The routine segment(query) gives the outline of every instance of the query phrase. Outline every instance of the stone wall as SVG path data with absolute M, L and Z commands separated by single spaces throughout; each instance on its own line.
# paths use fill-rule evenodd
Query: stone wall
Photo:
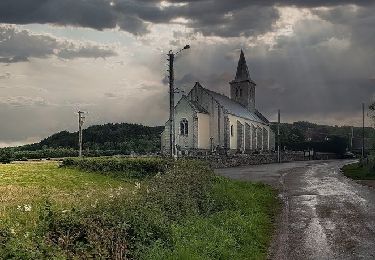
M 205 156 L 203 155 L 195 157 L 195 158 L 204 160 L 208 161 L 210 165 L 214 168 L 224 168 L 241 166 L 277 163 L 277 153 L 269 153 L 265 154 L 243 154 L 221 155 L 209 155 Z M 281 155 L 281 162 L 303 161 L 308 160 L 314 158 L 305 156 L 304 152 L 282 152 Z M 319 159 L 327 160 L 328 159 L 337 159 L 337 156 L 334 154 L 324 154 L 320 153 Z

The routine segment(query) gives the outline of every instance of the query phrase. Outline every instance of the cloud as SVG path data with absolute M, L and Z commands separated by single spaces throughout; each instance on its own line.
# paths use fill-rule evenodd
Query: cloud
M 40 97 L 19 96 L 13 96 L 11 97 L 0 97 L 0 104 L 7 105 L 13 107 L 18 107 L 37 106 L 45 106 L 49 105 L 47 101 L 44 98 Z
M 7 72 L 4 74 L 0 74 L 0 79 L 9 79 L 11 77 L 11 73 Z
M 186 26 L 204 34 L 228 37 L 243 35 L 257 35 L 270 29 L 278 17 L 277 6 L 317 7 L 353 4 L 358 5 L 368 5 L 373 1 L 367 0 L 335 0 L 331 1 L 315 0 L 235 0 L 175 0 L 167 1 L 145 0 L 54 0 L 1 0 L 0 5 L 0 23 L 25 24 L 37 23 L 74 26 L 92 28 L 100 30 L 118 27 L 123 30 L 136 35 L 142 35 L 149 32 L 148 26 L 153 23 L 172 23 L 183 19 Z
M 55 38 L 49 35 L 32 34 L 32 33 L 26 30 L 19 30 L 14 26 L 0 26 L 0 63 L 10 63 L 25 62 L 29 60 L 29 58 L 46 58 L 54 55 L 55 56 L 65 59 L 84 58 L 103 58 L 117 55 L 114 51 L 106 47 L 85 43 L 68 41 Z

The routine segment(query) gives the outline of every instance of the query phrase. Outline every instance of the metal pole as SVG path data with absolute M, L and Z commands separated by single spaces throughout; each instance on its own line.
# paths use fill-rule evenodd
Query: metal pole
M 281 161 L 280 154 L 280 108 L 278 111 L 278 120 L 277 129 L 278 145 L 278 151 L 277 149 L 278 157 L 278 163 L 282 162 Z
M 365 152 L 365 105 L 366 104 L 362 103 L 362 113 L 363 111 L 362 120 L 362 158 L 364 158 Z
M 79 111 L 78 114 L 79 131 L 79 157 L 82 157 L 82 116 L 83 112 L 81 111 Z
M 175 146 L 174 119 L 174 66 L 174 54 L 171 50 L 168 54 L 169 68 L 169 83 L 170 103 L 170 114 L 169 118 L 170 124 L 170 151 L 171 157 L 175 157 Z

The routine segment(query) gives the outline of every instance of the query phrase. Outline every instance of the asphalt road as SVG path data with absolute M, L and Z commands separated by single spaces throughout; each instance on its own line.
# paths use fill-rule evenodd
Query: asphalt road
M 311 162 L 300 162 L 242 167 L 216 170 L 218 174 L 235 179 L 258 181 L 272 185 L 281 191 L 279 195 L 283 202 L 283 209 L 279 218 L 277 231 L 269 254 L 271 259 L 320 259 L 375 259 L 375 189 L 363 186 L 347 178 L 340 173 L 340 168 L 349 161 L 315 161 Z

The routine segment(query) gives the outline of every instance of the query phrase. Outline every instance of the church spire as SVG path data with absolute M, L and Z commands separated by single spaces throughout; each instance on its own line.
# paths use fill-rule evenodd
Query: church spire
M 245 107 L 252 112 L 256 111 L 255 110 L 255 89 L 256 83 L 252 81 L 250 77 L 244 54 L 241 48 L 240 57 L 238 63 L 235 79 L 230 82 L 230 87 L 231 99 L 239 103 Z
M 246 62 L 246 60 L 242 48 L 241 51 L 240 57 L 238 63 L 237 70 L 235 78 L 234 82 L 235 81 L 238 81 L 236 82 L 248 80 L 251 81 L 251 80 Z

